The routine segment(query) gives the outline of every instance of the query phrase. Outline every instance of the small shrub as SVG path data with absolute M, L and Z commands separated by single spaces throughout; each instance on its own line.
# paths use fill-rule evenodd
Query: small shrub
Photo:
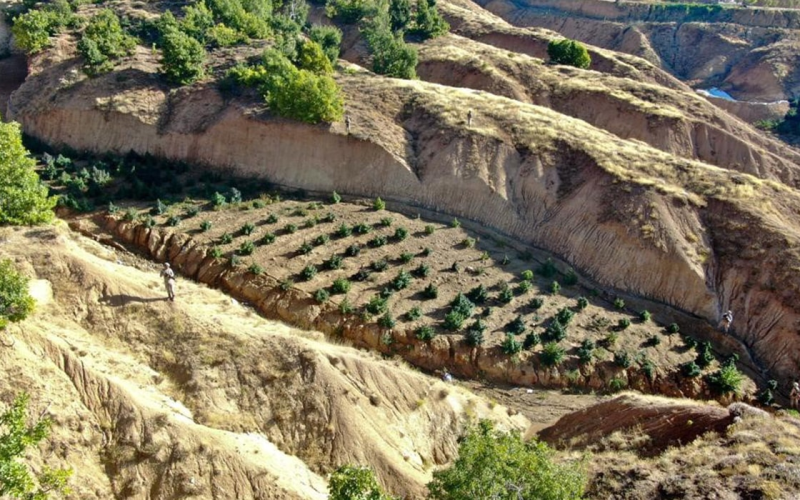
M 476 242 L 475 238 L 468 237 L 463 240 L 462 239 L 461 245 L 465 247 L 466 248 L 474 248 L 476 244 Z
M 547 51 L 550 61 L 555 64 L 567 65 L 583 69 L 588 68 L 591 63 L 591 58 L 585 46 L 581 43 L 577 41 L 565 38 L 561 40 L 553 40 L 548 43 Z
M 321 234 L 314 238 L 313 243 L 316 246 L 320 246 L 325 244 L 329 242 L 329 236 L 326 234 Z
M 618 324 L 617 326 L 618 330 L 624 330 L 630 327 L 631 323 L 630 319 L 626 318 L 622 318 L 618 320 Z
M 458 312 L 466 318 L 470 317 L 474 311 L 474 304 L 462 293 L 460 291 L 450 304 L 452 308 L 452 310 Z
M 625 308 L 625 301 L 621 298 L 618 297 L 614 299 L 613 305 L 615 309 L 621 310 Z
M 566 286 L 573 286 L 577 285 L 579 280 L 577 275 L 574 270 L 570 268 L 564 275 L 563 281 Z
M 648 310 L 644 310 L 640 312 L 639 317 L 640 321 L 644 322 L 645 323 L 651 320 L 651 314 Z
M 285 233 L 290 234 L 296 233 L 298 229 L 297 225 L 295 224 L 286 224 L 283 229 Z
M 347 247 L 345 251 L 345 255 L 349 257 L 355 257 L 359 255 L 361 251 L 361 248 L 359 244 L 355 243 Z
M 337 220 L 337 216 L 333 213 L 332 212 L 328 212 L 325 216 L 322 217 L 321 221 L 324 223 L 331 223 L 336 221 Z
M 378 321 L 379 326 L 383 328 L 390 329 L 396 327 L 396 320 L 392 317 L 391 312 L 388 311 L 380 317 Z
M 240 232 L 244 235 L 250 235 L 254 232 L 255 228 L 255 224 L 251 222 L 247 222 L 241 227 Z
M 450 226 L 453 228 L 458 228 L 461 226 L 461 222 L 456 218 L 455 218 L 451 221 Z
M 423 290 L 422 294 L 424 298 L 430 300 L 438 298 L 438 288 L 432 284 L 428 284 L 428 286 Z
M 613 347 L 616 343 L 618 339 L 619 335 L 615 332 L 611 332 L 605 336 L 603 340 L 603 343 L 604 347 L 609 348 Z
M 584 339 L 580 347 L 577 352 L 578 357 L 580 364 L 587 364 L 591 362 L 594 356 L 594 352 L 596 347 L 594 342 L 590 339 Z
M 652 335 L 647 339 L 646 344 L 647 346 L 654 347 L 658 346 L 661 342 L 661 338 L 657 335 Z
M 479 284 L 479 285 L 468 292 L 467 296 L 473 303 L 477 304 L 481 304 L 485 303 L 488 299 L 488 290 L 483 284 Z
M 117 214 L 119 212 L 120 208 L 112 202 L 109 202 L 107 209 L 107 213 L 111 215 Z
M 514 296 L 511 288 L 508 284 L 504 284 L 504 285 L 499 294 L 498 299 L 501 303 L 506 304 L 510 303 L 513 299 Z
M 408 252 L 405 252 L 400 254 L 399 259 L 402 263 L 406 264 L 412 261 L 414 256 L 413 254 Z
M 517 285 L 516 292 L 517 295 L 522 295 L 526 294 L 531 290 L 532 286 L 531 282 L 526 280 L 523 280 Z
M 530 270 L 526 270 L 521 273 L 521 279 L 524 281 L 532 281 L 534 276 L 534 272 Z
M 566 326 L 557 319 L 553 319 L 549 324 L 545 331 L 544 336 L 548 341 L 559 342 L 563 340 L 567 337 L 567 333 Z
M 651 360 L 645 359 L 641 364 L 641 369 L 642 371 L 648 379 L 648 380 L 653 381 L 655 377 L 657 368 L 655 364 Z
M 666 331 L 670 334 L 674 334 L 679 333 L 680 329 L 679 325 L 676 323 L 671 323 L 671 324 L 667 326 Z
M 177 227 L 180 223 L 181 222 L 181 218 L 177 216 L 173 215 L 167 218 L 166 224 L 171 227 Z
M 306 255 L 310 254 L 313 250 L 313 245 L 309 243 L 305 240 L 298 250 L 300 254 Z
M 529 332 L 525 337 L 523 343 L 523 347 L 526 349 L 531 349 L 537 345 L 541 343 L 541 338 L 538 334 L 534 332 Z
M 388 243 L 388 238 L 384 235 L 377 235 L 368 242 L 368 245 L 374 248 L 382 247 Z
M 212 196 L 211 200 L 212 206 L 214 210 L 218 210 L 222 208 L 227 205 L 227 200 L 225 196 L 218 192 L 215 192 Z
M 414 270 L 413 273 L 416 277 L 421 278 L 423 278 L 428 277 L 431 271 L 430 266 L 424 263 L 420 263 Z
M 350 226 L 345 223 L 342 223 L 337 229 L 335 233 L 336 237 L 343 238 L 351 236 L 353 230 Z
M 432 326 L 424 325 L 419 327 L 415 330 L 415 334 L 418 339 L 425 341 L 429 341 L 434 338 L 436 334 L 435 330 Z
M 632 360 L 630 356 L 627 352 L 623 351 L 619 351 L 614 353 L 614 363 L 618 366 L 627 369 L 632 365 Z
M 254 200 L 252 203 L 252 208 L 255 209 L 261 209 L 265 208 L 266 204 L 264 201 L 259 199 L 260 200 Z
M 314 297 L 317 302 L 321 304 L 326 303 L 330 298 L 330 294 L 326 289 L 322 288 L 320 289 L 319 289 L 315 292 Z
M 264 270 L 264 268 L 258 264 L 257 263 L 253 263 L 248 267 L 248 271 L 257 276 L 263 274 Z
M 223 255 L 223 250 L 216 246 L 209 251 L 209 255 L 216 260 L 219 260 Z
M 289 279 L 283 279 L 279 284 L 279 288 L 283 291 L 287 291 L 291 289 L 294 285 L 293 281 Z
M 506 254 L 504 254 L 504 256 L 500 263 L 501 266 L 505 266 L 509 264 L 510 263 L 510 259 L 508 255 Z
M 315 227 L 317 224 L 317 220 L 316 216 L 308 218 L 304 222 L 303 227 L 308 229 L 311 228 Z
M 382 272 L 387 269 L 388 265 L 388 261 L 384 259 L 380 259 L 371 263 L 371 269 L 376 272 Z
M 246 242 L 242 242 L 238 250 L 238 254 L 241 255 L 251 255 L 255 249 L 255 245 L 253 241 L 244 241 Z
M 385 227 L 389 227 L 393 224 L 393 219 L 390 217 L 384 217 L 380 219 L 379 224 L 380 226 Z
M 334 204 L 338 204 L 342 201 L 342 197 L 335 191 L 333 191 L 331 195 L 331 203 Z
M 701 368 L 693 361 L 689 361 L 681 365 L 681 371 L 684 377 L 690 378 L 694 378 L 700 376 L 701 372 Z
M 519 314 L 516 318 L 506 325 L 505 331 L 510 334 L 517 335 L 523 334 L 526 328 L 524 319 Z
M 689 336 L 685 336 L 683 337 L 684 345 L 689 349 L 694 349 L 698 344 L 697 340 L 693 337 Z
M 425 247 L 421 252 L 421 256 L 426 257 L 430 256 L 432 254 L 432 250 L 428 247 Z
M 487 251 L 483 251 L 480 257 L 480 259 L 483 263 L 484 262 L 489 260 L 490 256 L 489 252 Z
M 501 351 L 507 355 L 514 355 L 519 353 L 522 349 L 522 344 L 516 340 L 514 336 L 508 333 L 505 338 L 501 344 Z
M 357 234 L 363 235 L 366 234 L 370 233 L 372 230 L 371 226 L 365 223 L 359 223 L 353 227 L 353 231 Z
M 566 353 L 565 349 L 561 347 L 555 342 L 545 343 L 539 357 L 540 361 L 544 366 L 551 367 L 560 365 L 563 361 Z
M 343 264 L 343 258 L 339 255 L 332 255 L 325 263 L 325 267 L 329 270 L 337 270 L 341 268 Z
M 385 209 L 386 205 L 384 201 L 379 197 L 378 197 L 374 200 L 373 205 L 373 209 L 377 211 L 381 211 Z
M 230 257 L 229 262 L 230 267 L 238 267 L 241 263 L 241 257 L 238 255 L 236 255 L 235 254 Z
M 209 220 L 205 220 L 200 223 L 200 229 L 202 232 L 206 232 L 210 230 L 212 228 L 212 224 Z
M 575 314 L 571 309 L 565 307 L 558 310 L 556 315 L 556 319 L 562 324 L 566 326 L 570 323 L 573 318 Z
M 539 310 L 544 304 L 544 299 L 540 297 L 535 297 L 530 301 L 529 306 L 534 310 Z
M 700 368 L 705 368 L 709 366 L 715 359 L 711 349 L 710 343 L 704 342 L 698 347 L 700 347 L 695 361 Z
M 613 377 L 608 383 L 609 391 L 613 393 L 618 392 L 624 389 L 627 385 L 624 379 L 617 377 Z
M 266 222 L 269 224 L 274 224 L 278 222 L 280 220 L 279 219 L 276 214 L 271 214 L 267 217 Z
M 579 311 L 585 310 L 587 306 L 588 308 L 588 301 L 585 297 L 581 296 L 577 298 L 577 302 L 576 306 Z
M 435 227 L 432 225 L 426 225 L 424 229 L 425 234 L 430 235 L 434 234 L 435 231 Z
M 401 270 L 397 275 L 392 282 L 392 287 L 396 290 L 402 290 L 408 287 L 411 283 L 412 277 L 407 271 Z
M 188 208 L 186 212 L 186 216 L 187 218 L 191 218 L 197 216 L 199 213 L 199 207 L 193 205 Z
M 551 294 L 555 295 L 559 293 L 561 289 L 561 285 L 556 281 L 553 281 L 550 286 L 549 289 L 551 293 Z
M 408 236 L 408 230 L 404 227 L 398 227 L 395 231 L 394 235 L 394 239 L 398 241 L 402 241 L 406 239 Z
M 349 301 L 346 296 L 340 303 L 339 306 L 339 311 L 343 314 L 352 314 L 355 310 L 354 306 Z
M 333 294 L 343 294 L 347 293 L 351 289 L 351 285 L 350 281 L 344 278 L 339 278 L 334 280 L 332 285 L 331 290 Z
M 467 330 L 464 335 L 464 339 L 467 344 L 472 347 L 477 347 L 483 344 L 484 340 L 483 330 L 475 329 L 471 326 Z
M 449 331 L 457 331 L 461 329 L 467 317 L 457 311 L 453 310 L 446 314 L 443 324 L 444 328 Z
M 268 233 L 264 234 L 260 240 L 261 245 L 267 245 L 272 244 L 276 240 L 276 236 L 275 234 L 271 232 L 266 232 Z
M 545 278 L 551 278 L 556 275 L 557 269 L 555 265 L 552 260 L 553 259 L 548 258 L 537 270 L 540 275 Z
M 417 306 L 413 306 L 406 314 L 406 319 L 409 321 L 415 321 L 419 319 L 422 315 L 421 307 Z
M 304 280 L 309 281 L 313 279 L 317 275 L 318 271 L 316 267 L 312 264 L 307 264 L 309 265 L 305 266 L 301 272 L 301 276 L 302 276 Z
M 138 216 L 138 212 L 133 208 L 127 208 L 123 216 L 123 220 L 130 222 L 136 220 Z
M 377 295 L 372 297 L 366 306 L 366 309 L 370 314 L 377 315 L 387 312 L 388 308 L 387 298 Z
M 225 232 L 220 238 L 221 245 L 222 244 L 228 244 L 232 243 L 233 239 L 233 235 L 229 233 Z

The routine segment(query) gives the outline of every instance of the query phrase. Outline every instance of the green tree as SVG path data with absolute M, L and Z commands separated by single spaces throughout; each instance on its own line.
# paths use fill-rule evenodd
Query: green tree
M 490 422 L 483 420 L 478 425 L 469 428 L 459 446 L 459 458 L 448 468 L 433 473 L 433 481 L 428 484 L 430 500 L 500 499 L 515 500 L 520 498 L 542 500 L 568 500 L 581 498 L 587 481 L 582 463 L 571 463 L 559 464 L 553 460 L 554 453 L 546 444 L 532 440 L 525 443 L 517 432 L 508 433 L 495 431 Z
M 548 45 L 547 52 L 552 63 L 559 64 L 568 65 L 584 69 L 589 67 L 591 63 L 591 58 L 585 46 L 578 41 L 567 39 L 556 41 L 551 41 Z
M 21 14 L 14 19 L 14 23 L 11 30 L 14 37 L 14 43 L 28 54 L 35 54 L 50 46 L 51 46 L 50 36 L 56 33 L 58 25 L 57 20 L 53 13 L 43 10 L 31 10 L 26 13 Z
M 169 81 L 185 85 L 189 84 L 203 77 L 206 52 L 200 42 L 181 31 L 171 30 L 164 36 L 162 46 L 162 71 Z
M 450 26 L 441 16 L 438 11 L 434 2 L 427 0 L 417 0 L 417 8 L 414 26 L 411 32 L 419 36 L 424 39 L 434 38 L 446 34 L 449 30 Z
M 412 13 L 410 0 L 390 0 L 389 8 L 389 12 L 391 27 L 392 31 L 405 30 L 411 20 Z
M 328 489 L 329 495 L 329 500 L 391 500 L 395 497 L 385 494 L 378 484 L 371 469 L 367 467 L 360 467 L 348 465 L 344 465 L 335 470 L 331 475 Z
M 222 23 L 218 23 L 207 31 L 207 39 L 213 46 L 220 47 L 227 47 L 237 45 L 247 41 L 247 36 L 236 30 L 228 27 Z
M 20 461 L 28 447 L 34 446 L 47 437 L 51 423 L 49 419 L 41 419 L 29 426 L 26 421 L 29 396 L 23 392 L 14 401 L 9 409 L 0 416 L 0 464 L 0 497 L 5 498 L 33 500 L 45 500 L 53 493 L 69 493 L 66 484 L 71 474 L 71 470 L 55 470 L 47 468 L 34 480 L 27 466 Z
M 318 75 L 327 75 L 332 73 L 333 69 L 330 61 L 324 53 L 322 48 L 318 43 L 309 40 L 302 43 L 299 47 L 297 61 L 297 67 L 301 69 L 310 71 Z
M 208 32 L 214 25 L 213 13 L 208 8 L 203 0 L 200 2 L 184 7 L 184 17 L 180 23 L 180 30 L 200 42 L 205 44 Z
M 397 78 L 412 79 L 416 77 L 415 71 L 418 60 L 417 50 L 407 45 L 401 37 L 393 34 L 387 25 L 376 22 L 366 27 L 363 31 L 373 56 L 373 71 L 379 74 Z
M 0 224 L 23 225 L 31 225 L 50 221 L 53 217 L 52 210 L 56 202 L 55 198 L 48 197 L 48 189 L 40 181 L 34 169 L 35 162 L 23 146 L 19 124 L 14 122 L 6 123 L 0 122 Z
M 90 20 L 77 46 L 79 52 L 84 59 L 84 70 L 91 76 L 113 70 L 114 61 L 126 55 L 132 54 L 137 42 L 135 38 L 125 33 L 120 24 L 119 19 L 115 13 L 109 9 L 102 10 Z
M 32 311 L 34 307 L 34 301 L 28 292 L 28 279 L 17 272 L 11 261 L 6 259 L 0 262 L 0 330 L 5 328 L 9 322 L 18 322 L 26 318 Z
M 331 64 L 335 64 L 339 56 L 342 37 L 342 33 L 340 29 L 334 26 L 326 26 L 314 25 L 309 31 L 309 38 L 321 46 L 323 51 Z

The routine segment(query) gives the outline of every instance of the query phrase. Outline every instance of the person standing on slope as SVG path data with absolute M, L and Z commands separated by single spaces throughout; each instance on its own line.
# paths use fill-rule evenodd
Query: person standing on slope
M 793 409 L 800 409 L 800 384 L 796 380 L 793 384 L 792 389 L 790 393 L 790 404 Z
M 171 268 L 169 263 L 165 262 L 162 270 L 160 275 L 164 280 L 165 285 L 168 295 L 169 301 L 174 301 L 175 297 L 175 291 L 174 293 L 175 283 L 175 273 Z
M 731 310 L 729 310 L 723 315 L 722 320 L 722 328 L 725 333 L 729 333 L 728 332 L 732 324 L 733 318 L 733 314 Z

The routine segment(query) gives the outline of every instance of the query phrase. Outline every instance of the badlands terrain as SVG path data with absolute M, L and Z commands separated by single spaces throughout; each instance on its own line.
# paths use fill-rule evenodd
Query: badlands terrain
M 202 71 L 179 84 L 163 66 L 170 11 L 187 31 L 188 8 L 199 4 L 112 0 L 98 3 L 0 4 L 8 14 L 0 24 L 0 114 L 20 124 L 43 180 L 60 199 L 57 222 L 40 227 L 0 228 L 0 254 L 29 277 L 37 308 L 32 316 L 3 330 L 1 394 L 6 404 L 22 389 L 31 395 L 32 413 L 49 415 L 54 423 L 50 438 L 28 457 L 32 467 L 72 467 L 70 498 L 327 498 L 329 474 L 344 464 L 369 465 L 386 491 L 404 498 L 425 498 L 433 473 L 456 460 L 463 430 L 481 418 L 556 448 L 555 462 L 585 467 L 587 498 L 796 498 L 800 487 L 800 420 L 787 406 L 791 382 L 800 377 L 800 151 L 752 125 L 758 120 L 780 119 L 797 93 L 796 43 L 800 10 L 753 5 L 745 8 L 663 3 L 527 0 L 522 2 L 447 0 L 429 3 L 449 27 L 430 34 L 417 25 L 405 35 L 417 61 L 405 75 L 382 75 L 376 30 L 389 3 L 375 1 L 354 20 L 358 2 L 268 4 L 269 29 L 224 43 L 207 41 Z M 339 27 L 342 41 L 328 74 L 343 103 L 320 120 L 283 116 L 270 75 L 285 70 L 279 61 L 302 66 L 301 48 L 310 24 Z M 83 38 L 104 8 L 111 12 L 132 44 L 100 69 L 92 66 Z M 52 24 L 37 50 L 10 34 L 14 18 L 30 8 L 67 15 L 64 25 Z M 551 63 L 547 45 L 566 36 L 586 43 L 591 62 L 583 68 Z M 166 302 L 157 271 L 168 261 L 179 274 L 177 302 Z M 740 101 L 723 103 L 694 91 L 718 86 Z M 221 1 L 210 3 L 214 23 L 231 23 Z M 736 318 L 728 333 L 718 327 L 728 308 Z M 254 3 L 232 1 L 250 14 Z M 457 382 L 441 381 L 445 369 Z

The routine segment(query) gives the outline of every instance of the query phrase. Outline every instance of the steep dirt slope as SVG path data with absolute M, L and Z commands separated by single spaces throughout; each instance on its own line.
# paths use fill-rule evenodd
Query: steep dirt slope
M 48 405 L 56 423 L 52 442 L 58 457 L 45 456 L 47 463 L 71 464 L 76 469 L 75 498 L 143 497 L 176 498 L 325 498 L 326 484 L 321 475 L 344 462 L 371 463 L 384 483 L 398 493 L 419 496 L 433 466 L 453 459 L 458 431 L 469 418 L 493 418 L 504 428 L 525 428 L 527 421 L 462 390 L 352 349 L 320 342 L 319 335 L 267 322 L 217 292 L 181 281 L 181 301 L 165 302 L 156 271 L 137 261 L 62 230 L 47 229 L 28 231 L 4 231 L 0 256 L 13 256 L 24 271 L 38 278 L 33 291 L 40 303 L 35 315 L 13 331 L 14 347 L 0 350 L 3 367 L 3 394 L 9 396 L 25 387 L 34 395 L 34 409 Z M 120 259 L 145 268 L 122 265 Z
M 679 77 L 701 87 L 719 86 L 742 100 L 767 101 L 785 99 L 795 96 L 800 88 L 800 73 L 798 69 L 797 47 L 800 42 L 796 12 L 764 9 L 720 9 L 697 7 L 697 12 L 682 12 L 680 6 L 661 8 L 642 3 L 589 0 L 570 2 L 543 0 L 529 0 L 525 2 L 512 2 L 500 0 L 476 2 L 516 26 L 549 28 L 566 36 L 608 49 L 626 52 L 646 59 Z
M 795 499 L 800 488 L 800 420 L 784 414 L 772 415 L 738 402 L 726 408 L 701 402 L 629 395 L 625 395 L 563 417 L 554 425 L 541 431 L 540 436 L 563 447 L 592 452 L 588 498 L 641 499 L 708 498 L 731 500 L 750 498 Z

